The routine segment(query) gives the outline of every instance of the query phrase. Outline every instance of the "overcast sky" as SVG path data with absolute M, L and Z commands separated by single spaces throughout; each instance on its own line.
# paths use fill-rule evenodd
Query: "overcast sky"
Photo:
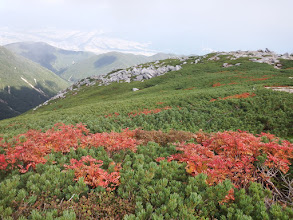
M 20 30 L 30 30 L 43 29 L 48 27 L 63 30 L 100 31 L 106 37 L 114 37 L 126 40 L 149 44 L 149 48 L 153 50 L 181 54 L 199 54 L 210 49 L 219 51 L 242 50 L 252 50 L 269 48 L 279 53 L 293 52 L 293 14 L 293 0 L 0 0 L 0 28 L 8 28 Z

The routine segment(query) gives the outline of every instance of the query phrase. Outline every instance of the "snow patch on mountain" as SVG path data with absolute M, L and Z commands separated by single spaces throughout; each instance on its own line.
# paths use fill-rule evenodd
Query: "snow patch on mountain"
M 22 80 L 29 85 L 29 86 L 42 95 L 46 97 L 47 97 L 49 96 L 45 94 L 42 90 L 35 87 L 25 79 L 26 78 L 21 77 Z

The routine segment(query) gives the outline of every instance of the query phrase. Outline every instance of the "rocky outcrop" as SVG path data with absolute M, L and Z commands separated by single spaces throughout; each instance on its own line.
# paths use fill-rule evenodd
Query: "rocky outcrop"
M 142 81 L 150 79 L 159 76 L 163 75 L 168 72 L 173 71 L 177 71 L 181 69 L 181 66 L 189 63 L 194 64 L 202 63 L 203 60 L 207 58 L 208 54 L 203 56 L 181 57 L 173 57 L 173 59 L 180 61 L 180 65 L 173 66 L 169 65 L 165 65 L 165 61 L 157 61 L 153 63 L 148 65 L 144 64 L 139 65 L 129 68 L 121 70 L 116 70 L 106 75 L 101 75 L 89 77 L 81 80 L 71 86 L 65 90 L 61 91 L 54 97 L 47 101 L 41 105 L 47 105 L 50 101 L 61 98 L 65 98 L 67 93 L 71 91 L 77 91 L 73 94 L 76 94 L 81 86 L 90 86 L 98 84 L 98 86 L 104 86 L 108 85 L 112 83 L 123 83 L 121 82 L 129 83 L 132 81 Z M 261 50 L 255 51 L 243 51 L 221 52 L 217 52 L 211 57 L 206 60 L 211 61 L 221 61 L 221 55 L 227 55 L 226 59 L 235 60 L 239 58 L 246 57 L 250 58 L 249 60 L 253 62 L 266 63 L 272 65 L 278 69 L 282 67 L 280 60 L 281 59 L 293 60 L 293 56 L 286 53 L 282 55 L 279 55 L 273 52 L 266 48 L 265 51 Z M 228 63 L 223 63 L 222 68 L 228 68 L 234 66 L 238 66 L 242 63 L 236 63 L 235 65 Z M 138 91 L 137 88 L 133 88 L 132 91 Z
M 242 51 L 222 52 L 218 52 L 216 55 L 208 59 L 214 60 L 218 60 L 219 56 L 222 55 L 227 55 L 229 56 L 231 60 L 235 60 L 239 58 L 246 57 L 250 58 L 250 61 L 260 63 L 266 63 L 272 65 L 277 69 L 280 69 L 282 66 L 280 62 L 280 58 L 281 59 L 293 60 L 293 56 L 289 55 L 288 53 L 282 54 L 277 54 L 273 52 L 266 48 L 265 51 L 261 50 L 255 51 Z M 233 65 L 225 63 L 224 62 L 223 67 L 228 67 L 233 66 Z M 239 64 L 234 64 L 237 65 L 241 65 Z
M 59 92 L 57 95 L 38 106 L 33 110 L 35 110 L 41 106 L 46 105 L 52 101 L 61 98 L 65 98 L 67 93 L 71 91 L 78 91 L 81 86 L 92 86 L 98 84 L 98 86 L 105 86 L 115 82 L 120 83 L 124 82 L 129 83 L 132 81 L 142 81 L 150 79 L 159 76 L 163 75 L 168 72 L 173 71 L 177 71 L 181 69 L 181 65 L 172 66 L 170 65 L 164 65 L 164 62 L 161 63 L 158 61 L 153 64 L 147 65 L 149 66 L 143 65 L 135 66 L 131 68 L 120 70 L 115 71 L 110 73 L 106 75 L 101 75 L 89 77 L 81 80 L 71 86 L 65 90 Z M 181 61 L 185 61 L 187 58 L 177 58 Z M 138 88 L 133 88 L 133 91 L 138 91 Z

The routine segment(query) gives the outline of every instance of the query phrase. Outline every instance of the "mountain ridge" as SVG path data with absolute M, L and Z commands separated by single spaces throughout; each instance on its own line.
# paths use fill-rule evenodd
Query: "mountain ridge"
M 86 59 L 94 55 L 93 53 L 81 51 L 74 51 L 66 50 L 54 47 L 46 43 L 42 42 L 20 42 L 16 43 L 12 43 L 3 46 L 13 52 L 25 57 L 37 63 L 46 68 L 59 75 L 67 68 L 74 63 L 80 60 Z
M 28 110 L 52 97 L 59 91 L 67 87 L 69 84 L 52 72 L 41 66 L 21 56 L 14 54 L 5 48 L 0 46 L 0 98 L 1 112 L 0 119 L 15 116 Z
M 23 56 L 33 61 L 54 72 L 67 81 L 73 82 L 86 77 L 94 75 L 106 74 L 114 69 L 119 69 L 129 67 L 138 64 L 167 58 L 174 55 L 170 54 L 159 53 L 151 56 L 137 55 L 129 53 L 124 53 L 115 51 L 97 55 L 89 52 L 81 51 L 71 51 L 57 48 L 43 42 L 20 42 L 6 45 L 4 46 L 13 52 Z
M 136 65 L 149 62 L 158 60 L 165 59 L 172 56 L 171 54 L 166 54 L 162 53 L 151 56 L 128 54 L 117 52 L 108 52 L 108 53 L 97 55 L 85 60 L 79 62 L 71 66 L 65 71 L 61 75 L 64 79 L 68 80 L 75 81 L 79 80 L 83 78 L 105 74 L 112 71 L 116 69 L 122 69 Z

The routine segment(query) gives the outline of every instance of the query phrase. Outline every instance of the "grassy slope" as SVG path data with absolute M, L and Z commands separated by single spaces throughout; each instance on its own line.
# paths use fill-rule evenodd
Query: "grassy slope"
M 94 56 L 88 59 L 79 62 L 74 65 L 70 66 L 61 76 L 66 80 L 70 79 L 74 81 L 94 75 L 98 75 L 105 74 L 115 69 L 126 68 L 138 64 L 166 58 L 170 55 L 164 54 L 159 54 L 149 57 L 141 55 L 128 54 L 115 52 L 110 52 L 108 53 Z
M 55 122 L 76 123 L 86 123 L 92 132 L 98 132 L 116 130 L 127 127 L 133 128 L 142 127 L 147 130 L 156 129 L 168 130 L 172 129 L 194 131 L 201 129 L 207 131 L 230 130 L 247 130 L 254 133 L 258 133 L 263 131 L 270 132 L 282 137 L 293 138 L 293 95 L 285 92 L 277 92 L 265 89 L 264 85 L 292 85 L 293 83 L 288 77 L 293 76 L 293 69 L 277 70 L 266 64 L 253 63 L 244 58 L 228 62 L 233 63 L 242 62 L 241 66 L 226 68 L 220 66 L 227 61 L 224 57 L 219 61 L 205 61 L 199 64 L 190 64 L 194 59 L 189 60 L 180 71 L 167 73 L 166 75 L 142 82 L 123 83 L 100 87 L 96 86 L 82 88 L 77 95 L 72 94 L 65 99 L 56 101 L 47 106 L 41 108 L 35 112 L 30 112 L 16 118 L 2 121 L 0 128 L 0 133 L 12 135 L 23 132 L 28 129 L 49 129 Z M 129 117 L 128 113 L 145 109 L 161 108 L 170 105 L 172 109 L 151 115 L 140 115 L 133 118 Z M 218 100 L 214 102 L 209 101 L 214 98 L 230 96 L 247 92 L 255 93 L 256 96 L 244 99 L 238 99 Z M 177 60 L 166 60 L 165 64 L 177 64 L 181 62 Z M 119 116 L 105 118 L 104 116 L 118 111 Z M 139 88 L 141 91 L 131 92 L 133 87 Z M 226 84 L 222 86 L 212 87 L 216 83 Z
M 50 71 L 31 61 L 23 57 L 14 54 L 9 51 L 3 47 L 0 47 L 0 98 L 8 104 L 1 102 L 1 118 L 5 118 L 5 116 L 11 117 L 19 114 L 19 112 L 23 112 L 28 110 L 33 107 L 45 101 L 49 97 L 55 95 L 59 91 L 67 87 L 69 84 L 65 81 Z M 36 88 L 41 89 L 47 96 L 42 95 L 36 91 L 31 88 L 21 77 L 25 79 Z M 10 86 L 10 95 L 8 92 L 8 86 Z M 7 106 L 9 106 L 15 111 L 13 111 Z
M 59 75 L 75 62 L 77 62 L 88 58 L 94 55 L 93 53 L 80 51 L 72 51 L 60 49 L 41 42 L 21 42 L 17 43 L 7 44 L 5 47 L 13 52 L 23 56 L 29 59 L 58 74 Z
M 96 138 L 94 142 L 88 143 L 90 134 L 80 141 L 80 133 L 67 128 L 61 132 L 57 129 L 56 133 L 42 136 L 37 132 L 31 131 L 29 135 L 20 137 L 14 141 L 6 141 L 6 137 L 1 143 L 9 147 L 0 149 L 0 163 L 6 149 L 25 156 L 19 157 L 30 161 L 51 147 L 62 148 L 71 147 L 70 152 L 49 151 L 45 158 L 49 160 L 44 164 L 38 164 L 35 169 L 31 167 L 25 174 L 19 173 L 17 165 L 11 170 L 0 170 L 0 216 L 23 219 L 54 219 L 58 217 L 65 219 L 235 219 L 292 219 L 293 215 L 292 206 L 282 207 L 260 184 L 250 183 L 243 188 L 234 189 L 234 199 L 221 204 L 233 184 L 226 180 L 219 184 L 208 185 L 204 174 L 191 176 L 189 164 L 174 161 L 170 162 L 164 160 L 157 162 L 157 157 L 167 157 L 179 153 L 174 146 L 174 140 L 186 139 L 190 143 L 196 142 L 184 136 L 184 132 L 172 132 L 167 136 L 157 131 L 149 132 L 140 131 L 140 138 L 145 142 L 138 146 L 136 152 L 127 151 L 109 152 L 110 147 L 119 146 L 122 136 L 111 137 L 104 134 Z M 223 62 L 231 62 L 223 59 L 218 62 L 205 62 L 195 65 L 190 63 L 194 57 L 179 71 L 170 73 L 144 82 L 123 83 L 100 87 L 96 86 L 83 88 L 75 95 L 75 91 L 65 99 L 56 101 L 33 112 L 29 112 L 16 118 L 0 121 L 0 133 L 7 137 L 33 129 L 49 130 L 56 121 L 74 124 L 81 122 L 86 123 L 92 132 L 119 130 L 124 127 L 163 130 L 174 129 L 192 131 L 202 129 L 206 131 L 233 130 L 241 129 L 257 133 L 262 131 L 271 132 L 286 138 L 292 137 L 293 111 L 293 94 L 282 92 L 276 92 L 263 88 L 264 85 L 293 85 L 287 78 L 293 76 L 293 69 L 277 70 L 268 65 L 249 62 L 245 59 L 235 60 L 243 65 L 226 69 L 221 67 Z M 102 170 L 112 173 L 115 169 L 113 163 L 121 163 L 119 185 L 114 191 L 107 191 L 100 187 L 94 188 L 83 181 L 94 175 L 93 181 L 99 179 L 101 170 L 95 169 L 93 163 L 86 167 L 89 171 L 82 174 L 64 167 L 89 155 L 97 160 L 103 161 Z M 236 154 L 233 146 L 229 153 L 239 168 L 243 156 L 251 155 L 250 151 L 243 153 L 248 145 L 255 145 L 254 141 L 245 141 L 245 148 L 239 145 Z M 171 106 L 171 109 L 154 114 L 129 117 L 128 113 L 137 112 L 146 108 L 153 109 Z M 244 93 L 255 93 L 254 97 L 243 99 L 229 99 L 210 102 L 211 99 Z M 250 169 L 244 170 L 230 169 L 244 182 L 245 175 Z M 285 191 L 280 177 L 267 178 Z M 286 177 L 288 181 L 292 180 L 293 173 L 292 165 Z M 227 157 L 222 161 L 217 158 L 221 155 L 215 153 L 216 164 L 226 162 Z M 201 153 L 201 147 L 195 144 L 200 153 L 191 152 L 196 159 Z M 237 137 L 229 137 L 229 146 L 236 142 Z M 169 60 L 164 63 L 179 64 L 179 60 Z M 261 154 L 252 169 L 265 157 Z M 117 111 L 120 116 L 104 117 Z M 217 143 L 225 148 L 226 142 L 221 143 L 221 139 L 217 139 Z M 92 147 L 92 143 L 101 144 L 104 147 Z M 132 142 L 127 140 L 124 145 L 130 147 Z M 140 91 L 132 92 L 132 87 L 138 87 Z M 212 87 L 217 83 L 226 84 L 218 87 Z M 20 160 L 15 163 L 24 164 L 28 164 Z M 262 175 L 256 171 L 253 175 Z M 81 174 L 84 178 L 77 179 Z M 30 142 L 35 138 L 37 142 Z M 71 146 L 78 146 L 76 150 Z
M 88 52 L 63 50 L 41 42 L 19 42 L 5 45 L 5 47 L 15 53 L 23 56 L 37 63 L 59 75 L 66 80 L 75 81 L 90 76 L 108 73 L 114 69 L 129 67 L 138 64 L 166 58 L 170 55 L 161 53 L 149 57 L 140 55 L 129 54 L 114 52 L 98 55 Z

